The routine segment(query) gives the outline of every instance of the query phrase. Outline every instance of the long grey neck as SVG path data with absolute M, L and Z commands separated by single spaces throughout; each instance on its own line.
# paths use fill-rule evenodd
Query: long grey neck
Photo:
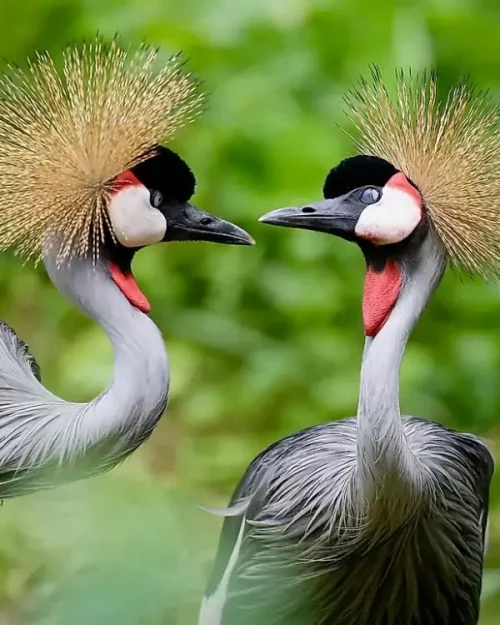
M 52 254 L 45 257 L 45 264 L 50 277 L 59 290 L 102 327 L 111 341 L 114 353 L 114 373 L 112 383 L 102 394 L 87 404 L 65 404 L 65 410 L 70 412 L 71 426 L 59 432 L 61 450 L 66 448 L 65 453 L 73 453 L 77 456 L 84 454 L 88 448 L 104 442 L 102 462 L 113 464 L 115 457 L 123 456 L 134 449 L 151 433 L 166 405 L 169 385 L 169 370 L 167 356 L 160 331 L 150 318 L 131 306 L 110 277 L 105 261 L 100 261 L 94 266 L 88 259 L 75 259 L 68 265 L 58 267 Z
M 360 392 L 357 417 L 358 430 L 357 434 L 358 484 L 362 500 L 367 501 L 379 498 L 384 492 L 395 502 L 399 492 L 402 497 L 418 497 L 424 485 L 425 476 L 411 450 L 404 432 L 399 403 L 399 387 L 400 367 L 407 341 L 413 328 L 431 295 L 441 280 L 445 267 L 445 253 L 443 247 L 431 231 L 411 258 L 402 261 L 403 283 L 398 300 L 386 323 L 374 338 L 366 337 L 361 373 Z

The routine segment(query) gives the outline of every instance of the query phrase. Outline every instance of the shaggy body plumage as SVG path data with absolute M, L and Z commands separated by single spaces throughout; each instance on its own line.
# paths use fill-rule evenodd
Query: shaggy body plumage
M 275 625 L 472 625 L 478 621 L 489 480 L 492 472 L 492 458 L 479 440 L 422 420 L 404 417 L 402 423 L 408 445 L 428 473 L 429 482 L 411 511 L 405 498 L 397 497 L 397 483 L 392 494 L 367 504 L 363 516 L 349 509 L 349 491 L 355 488 L 357 471 L 357 423 L 355 418 L 316 426 L 288 437 L 271 447 L 254 460 L 236 491 L 232 503 L 250 496 L 251 502 L 246 515 L 225 520 L 218 557 L 207 590 L 203 625 Z M 224 598 L 217 592 L 242 523 L 244 532 Z

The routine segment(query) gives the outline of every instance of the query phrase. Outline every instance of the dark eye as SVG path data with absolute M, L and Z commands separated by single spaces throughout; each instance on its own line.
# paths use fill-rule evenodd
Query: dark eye
M 158 208 L 163 202 L 163 196 L 161 192 L 156 190 L 151 192 L 150 197 L 150 201 L 151 205 L 155 208 Z
M 360 198 L 362 202 L 368 205 L 375 203 L 380 199 L 381 195 L 380 191 L 376 188 L 372 187 L 366 187 L 361 193 Z

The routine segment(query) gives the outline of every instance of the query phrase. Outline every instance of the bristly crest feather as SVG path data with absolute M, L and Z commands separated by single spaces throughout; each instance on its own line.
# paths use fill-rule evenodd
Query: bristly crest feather
M 156 72 L 154 67 L 159 51 L 144 45 L 135 51 L 121 47 L 115 40 L 108 45 L 99 38 L 94 42 L 64 49 L 60 71 L 48 53 L 37 54 L 25 71 L 10 66 L 0 80 L 0 249 L 13 248 L 20 254 L 40 257 L 44 245 L 57 238 L 63 244 L 58 252 L 60 259 L 87 253 L 97 255 L 108 217 L 107 206 L 113 179 L 128 168 L 138 163 L 160 143 L 170 139 L 176 130 L 193 120 L 201 110 L 203 98 L 194 79 L 183 71 L 183 63 L 178 56 L 172 57 Z
M 396 72 L 396 95 L 392 98 L 377 68 L 373 68 L 371 81 L 362 79 L 355 90 L 349 92 L 345 99 L 349 109 L 348 114 L 361 136 L 355 140 L 358 148 L 364 153 L 384 158 L 405 174 L 419 188 L 433 226 L 446 247 L 450 260 L 473 272 L 486 276 L 500 274 L 500 154 L 499 109 L 493 105 L 487 92 L 477 92 L 473 86 L 464 81 L 450 90 L 445 100 L 440 102 L 437 94 L 438 82 L 436 72 L 417 74 L 401 71 Z

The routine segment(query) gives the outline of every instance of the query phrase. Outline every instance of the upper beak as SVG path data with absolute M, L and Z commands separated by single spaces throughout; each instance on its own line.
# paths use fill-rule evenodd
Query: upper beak
M 355 227 L 361 213 L 366 205 L 356 201 L 351 197 L 347 195 L 332 199 L 329 199 L 299 207 L 290 207 L 274 210 L 260 217 L 259 221 L 267 224 L 285 227 L 311 230 L 330 233 L 349 240 L 356 240 Z
M 167 217 L 167 230 L 163 241 L 205 241 L 236 245 L 254 245 L 255 241 L 246 231 L 231 223 L 199 209 L 187 202 L 173 206 L 169 206 Z

